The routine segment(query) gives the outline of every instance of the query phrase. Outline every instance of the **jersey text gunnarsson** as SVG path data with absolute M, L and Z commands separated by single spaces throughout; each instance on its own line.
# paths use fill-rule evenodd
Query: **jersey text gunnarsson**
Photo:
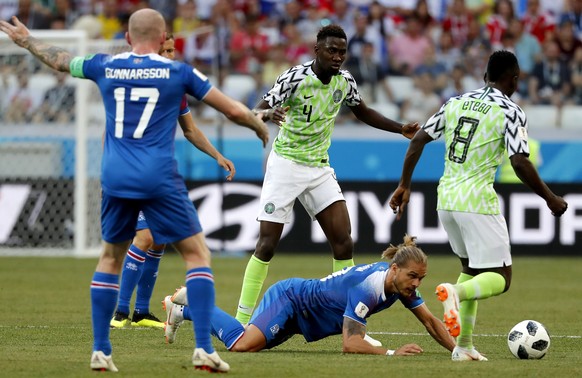
M 151 79 L 170 79 L 170 68 L 158 68 L 136 69 L 129 69 L 125 68 L 121 69 L 107 68 L 105 70 L 105 77 L 108 79 L 124 79 L 128 80 Z

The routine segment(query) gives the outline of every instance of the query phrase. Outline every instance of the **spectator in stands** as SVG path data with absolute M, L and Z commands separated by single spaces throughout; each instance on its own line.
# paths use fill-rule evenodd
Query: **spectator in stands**
M 571 78 L 573 97 L 573 102 L 577 105 L 582 105 L 582 47 L 578 47 L 575 51 L 573 59 L 570 63 L 571 73 Z
M 362 44 L 359 56 L 350 56 L 346 64 L 347 68 L 352 74 L 358 85 L 358 88 L 365 98 L 370 98 L 372 103 L 376 103 L 378 100 L 377 90 L 382 90 L 387 98 L 394 103 L 394 97 L 386 79 L 386 74 L 381 65 L 375 61 L 374 44 L 366 41 Z
M 442 25 L 443 31 L 451 33 L 455 46 L 460 47 L 466 43 L 469 31 L 469 27 L 470 23 L 474 18 L 466 8 L 464 0 L 452 0 L 452 3 L 449 8 L 447 15 L 443 21 Z M 475 22 L 479 25 L 478 21 Z
M 284 6 L 284 11 L 280 18 L 280 29 L 283 30 L 288 24 L 297 25 L 302 19 L 303 21 L 304 16 L 302 12 L 302 4 L 297 0 L 289 0 Z
M 496 0 L 471 0 L 466 2 L 466 7 L 472 17 L 479 21 L 480 24 L 485 25 L 490 18 L 494 12 L 494 9 L 496 5 Z
M 409 122 L 415 122 L 424 123 L 433 114 L 438 110 L 441 105 L 441 100 L 435 91 L 434 84 L 434 77 L 427 71 L 414 76 L 415 88 L 407 99 L 405 99 L 402 105 L 400 119 L 406 120 Z
M 555 27 L 554 17 L 549 13 L 542 10 L 540 6 L 540 0 L 527 0 L 527 8 L 522 20 L 524 24 L 524 30 L 536 37 L 540 44 L 544 44 L 545 40 L 553 38 Z
M 273 45 L 269 50 L 268 58 L 263 67 L 263 79 L 265 83 L 269 85 L 273 85 L 280 73 L 284 71 L 288 67 L 290 63 L 293 64 L 299 63 L 294 60 L 287 60 L 285 53 L 285 45 L 281 44 Z M 301 57 L 306 59 L 303 60 L 308 60 L 310 55 L 305 55 Z
M 16 123 L 21 124 L 30 122 L 35 111 L 42 101 L 42 93 L 30 86 L 30 77 L 31 73 L 25 68 L 19 67 L 16 73 L 16 82 L 9 86 L 7 91 L 3 95 L 5 113 L 4 114 L 4 121 L 8 123 Z
M 284 55 L 288 62 L 288 64 L 297 64 L 302 61 L 307 60 L 311 55 L 311 50 L 307 44 L 302 38 L 300 33 L 299 33 L 295 24 L 290 23 L 285 25 L 282 32 L 282 36 L 284 40 Z
M 582 42 L 577 38 L 575 32 L 574 27 L 571 21 L 566 19 L 561 22 L 556 32 L 555 40 L 559 46 L 560 52 L 560 58 L 567 62 L 571 61 L 575 51 L 577 48 L 582 46 Z
M 497 0 L 495 4 L 493 13 L 486 22 L 486 29 L 491 45 L 495 46 L 495 45 L 500 43 L 504 32 L 507 31 L 510 21 L 515 18 L 513 6 L 510 0 Z
M 183 54 L 185 61 L 190 63 L 203 73 L 211 75 L 216 57 L 218 53 L 217 46 L 218 44 L 215 31 L 212 25 L 211 20 L 207 19 L 200 19 L 200 26 L 196 33 L 191 33 L 185 38 L 184 50 Z
M 267 36 L 260 31 L 260 20 L 254 16 L 249 16 L 244 22 L 244 26 L 233 33 L 230 43 L 230 58 L 232 67 L 235 73 L 250 74 L 254 69 L 254 65 L 260 65 L 265 62 L 269 48 L 268 40 Z
M 363 46 L 367 43 L 371 43 L 374 44 L 374 53 L 382 48 L 382 37 L 375 28 L 369 27 L 368 18 L 365 14 L 357 13 L 354 22 L 355 30 L 354 34 L 349 38 L 348 47 L 348 59 L 352 58 L 357 59 L 361 58 Z M 372 58 L 376 64 L 380 63 L 381 59 L 379 54 L 375 54 Z
M 443 91 L 441 97 L 441 101 L 444 102 L 453 97 L 459 96 L 473 89 L 479 88 L 478 87 L 475 81 L 475 87 L 466 87 L 467 80 L 465 78 L 465 67 L 460 64 L 456 64 L 453 68 L 450 74 L 450 77 L 448 81 L 447 86 Z
M 564 104 L 571 91 L 570 83 L 571 73 L 567 63 L 560 59 L 560 51 L 556 42 L 552 41 L 546 41 L 543 48 L 544 53 L 541 61 L 536 64 L 530 77 L 528 85 L 529 93 L 529 99 L 532 104 L 551 104 L 560 107 Z
M 537 61 L 540 61 L 542 52 L 541 46 L 536 38 L 528 32 L 524 31 L 524 24 L 519 20 L 514 18 L 510 22 L 508 28 L 508 32 L 512 34 L 514 38 L 514 52 L 520 64 L 520 81 L 518 87 L 518 91 L 521 96 L 527 96 L 527 83 Z
M 570 5 L 569 10 L 562 13 L 560 17 L 560 24 L 568 20 L 572 25 L 574 29 L 574 33 L 577 39 L 582 40 L 582 0 L 570 0 Z
M 413 72 L 415 79 L 420 78 L 422 74 L 429 73 L 433 81 L 433 90 L 440 95 L 447 83 L 448 69 L 442 62 L 438 61 L 436 55 L 435 48 L 431 43 L 425 51 L 425 56 L 423 61 Z
M 56 80 L 56 84 L 45 92 L 43 101 L 38 109 L 35 113 L 32 119 L 33 122 L 45 122 L 65 124 L 69 124 L 74 120 L 75 110 L 75 87 L 67 82 L 68 75 L 67 73 L 55 71 L 54 74 Z
M 318 31 L 321 27 L 321 18 L 319 9 L 317 3 L 314 1 L 309 1 L 307 5 L 304 8 L 304 17 L 296 23 L 297 28 L 304 42 L 311 46 L 311 45 L 315 44 L 314 36 L 316 35 Z
M 97 18 L 101 24 L 101 34 L 102 38 L 107 39 L 112 39 L 118 33 L 122 31 L 122 27 L 118 12 L 118 5 L 116 0 L 104 0 L 102 3 L 102 8 L 101 13 L 97 14 Z
M 342 27 L 348 36 L 353 35 L 354 30 L 353 19 L 354 21 L 355 11 L 351 6 L 348 0 L 334 0 L 333 5 L 333 12 L 330 16 L 330 22 L 338 25 Z
M 488 39 L 483 36 L 481 26 L 475 18 L 469 22 L 469 27 L 465 42 L 461 49 L 463 61 L 463 65 L 467 68 L 467 73 L 474 77 L 475 80 L 481 81 L 483 78 L 483 74 L 485 71 L 488 58 L 492 50 Z
M 200 25 L 200 21 L 197 14 L 197 6 L 195 0 L 186 0 L 184 1 L 180 1 L 176 16 L 173 20 L 172 26 L 172 30 L 175 35 L 180 34 L 178 33 L 186 34 L 190 33 L 196 30 Z
M 390 70 L 396 75 L 411 75 L 414 71 L 423 61 L 426 54 L 426 50 L 431 46 L 431 41 L 423 32 L 420 26 L 420 23 L 417 17 L 414 15 L 407 18 L 404 32 L 393 37 L 389 44 L 389 48 Z
M 453 67 L 458 64 L 461 59 L 461 53 L 460 48 L 458 48 L 454 45 L 451 33 L 442 31 L 439 36 L 435 48 L 436 60 L 445 66 L 448 72 L 452 71 Z

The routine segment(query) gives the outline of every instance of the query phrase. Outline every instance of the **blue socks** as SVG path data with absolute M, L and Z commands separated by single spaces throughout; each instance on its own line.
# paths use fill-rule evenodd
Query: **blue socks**
M 91 303 L 93 334 L 94 340 L 93 351 L 101 351 L 106 355 L 111 355 L 112 349 L 109 337 L 110 328 L 109 323 L 114 313 L 119 292 L 119 276 L 114 274 L 95 272 L 91 284 L 90 292 L 91 294 Z
M 214 349 L 211 342 L 211 328 L 210 324 L 215 301 L 215 290 L 212 269 L 205 267 L 190 269 L 186 275 L 186 283 L 189 308 L 189 316 L 193 323 L 195 338 L 195 344 L 196 348 L 202 348 L 208 353 L 213 353 Z
M 226 348 L 230 350 L 235 343 L 241 338 L 245 331 L 245 330 L 241 323 L 232 316 L 221 309 L 215 306 L 212 315 L 211 324 L 212 328 L 211 331 L 213 335 L 221 340 L 225 344 Z
M 164 253 L 164 250 L 158 251 L 148 249 L 141 276 L 137 284 L 137 290 L 135 306 L 135 312 L 139 314 L 149 314 L 149 306 L 155 284 L 157 278 L 160 261 Z M 122 291 L 123 289 L 123 277 L 122 279 Z
M 117 306 L 117 311 L 130 315 L 130 301 L 134 290 L 142 275 L 144 264 L 146 260 L 146 253 L 132 244 L 129 248 L 124 261 L 122 275 L 121 285 L 119 294 L 119 298 Z

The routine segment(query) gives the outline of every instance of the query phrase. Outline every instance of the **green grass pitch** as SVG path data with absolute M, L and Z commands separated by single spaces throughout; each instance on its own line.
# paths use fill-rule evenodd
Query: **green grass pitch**
M 369 319 L 368 332 L 392 349 L 409 342 L 418 343 L 425 350 L 422 355 L 410 357 L 396 357 L 348 355 L 341 354 L 341 335 L 307 344 L 300 335 L 275 349 L 254 354 L 229 353 L 216 339 L 214 344 L 221 355 L 231 366 L 230 377 L 369 377 L 392 376 L 415 377 L 582 377 L 582 259 L 553 257 L 541 258 L 514 258 L 514 275 L 511 290 L 503 295 L 480 302 L 476 328 L 475 346 L 489 358 L 488 362 L 452 363 L 450 354 L 431 339 L 414 316 L 398 304 Z M 89 370 L 89 361 L 92 345 L 89 286 L 97 259 L 51 258 L 14 258 L 2 257 L 0 263 L 0 375 L 7 377 L 94 377 L 96 373 Z M 113 356 L 121 376 L 144 377 L 182 377 L 208 374 L 193 370 L 191 362 L 193 330 L 187 321 L 179 331 L 175 345 L 165 345 L 162 331 L 147 329 L 112 330 Z M 505 337 L 512 326 L 524 319 L 534 319 L 544 323 L 552 336 L 550 350 L 544 359 L 527 361 L 515 359 L 508 350 Z M 330 273 L 332 263 L 329 255 L 281 254 L 273 259 L 265 288 L 277 280 L 290 277 L 322 277 Z M 213 260 L 218 305 L 227 311 L 234 313 L 247 258 L 218 257 Z M 437 283 L 456 280 L 460 264 L 451 256 L 429 256 L 429 270 L 420 289 L 431 311 L 440 318 L 443 309 L 432 293 Z M 156 315 L 164 317 L 160 300 L 183 282 L 185 270 L 181 260 L 176 254 L 169 254 L 163 258 L 151 308 Z M 356 255 L 356 263 L 376 262 L 377 255 Z

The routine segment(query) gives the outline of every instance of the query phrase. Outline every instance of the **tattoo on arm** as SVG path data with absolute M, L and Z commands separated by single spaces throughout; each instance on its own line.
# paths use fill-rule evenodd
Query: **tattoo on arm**
M 360 323 L 348 318 L 344 318 L 343 327 L 343 328 L 345 332 L 348 337 L 354 335 L 359 335 L 363 338 L 365 335 L 366 327 Z
M 53 69 L 64 72 L 69 72 L 70 70 L 69 66 L 72 59 L 71 53 L 61 48 L 44 43 L 33 37 L 29 37 L 27 40 L 27 44 L 23 46 L 44 63 Z

